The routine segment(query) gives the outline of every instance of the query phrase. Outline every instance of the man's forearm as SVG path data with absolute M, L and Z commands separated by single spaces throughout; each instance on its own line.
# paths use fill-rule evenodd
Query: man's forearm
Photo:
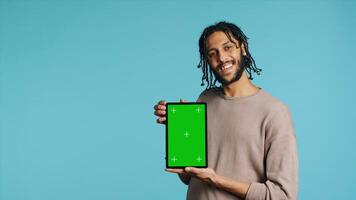
M 245 198 L 250 185 L 250 183 L 240 182 L 221 176 L 217 175 L 211 179 L 211 184 L 220 189 L 224 190 L 233 194 L 241 198 Z

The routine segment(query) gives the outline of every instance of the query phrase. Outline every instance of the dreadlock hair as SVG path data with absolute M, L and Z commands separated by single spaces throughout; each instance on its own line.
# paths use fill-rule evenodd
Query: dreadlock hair
M 201 86 L 205 85 L 204 80 L 207 84 L 206 89 L 217 88 L 216 84 L 217 80 L 213 73 L 211 67 L 208 67 L 208 62 L 206 48 L 206 42 L 208 37 L 215 32 L 220 31 L 224 32 L 231 42 L 232 41 L 231 36 L 235 38 L 239 42 L 239 46 L 242 42 L 245 48 L 246 54 L 245 56 L 246 64 L 245 70 L 248 72 L 249 79 L 253 81 L 252 72 L 253 72 L 259 75 L 262 70 L 256 66 L 255 62 L 250 53 L 248 49 L 248 41 L 247 43 L 248 38 L 246 36 L 239 27 L 234 24 L 222 21 L 213 25 L 206 27 L 200 37 L 199 42 L 200 61 L 198 67 L 198 68 L 202 68 L 203 75 L 202 78 Z

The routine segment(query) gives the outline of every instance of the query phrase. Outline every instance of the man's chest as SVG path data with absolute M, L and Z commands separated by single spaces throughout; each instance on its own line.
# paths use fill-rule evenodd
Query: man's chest
M 253 109 L 248 107 L 236 106 L 224 106 L 214 105 L 209 107 L 208 108 L 207 122 L 208 132 L 208 139 L 209 143 L 216 145 L 237 145 L 243 143 L 258 143 L 263 142 L 264 137 L 265 133 L 264 126 L 264 117 Z

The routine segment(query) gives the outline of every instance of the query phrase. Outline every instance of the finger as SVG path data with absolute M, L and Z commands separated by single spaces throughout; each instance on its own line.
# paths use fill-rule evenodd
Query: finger
M 160 105 L 163 105 L 165 108 L 166 102 L 165 100 L 160 100 L 156 105 L 155 103 L 154 109 L 159 109 Z
M 164 100 L 162 100 L 157 103 L 161 105 L 166 105 L 166 101 Z
M 178 173 L 179 174 L 184 173 L 184 169 L 180 169 L 166 168 L 165 171 L 173 173 Z
M 166 106 L 164 105 L 158 104 L 154 106 L 154 109 L 157 110 L 166 110 Z
M 166 111 L 162 110 L 158 110 L 154 111 L 154 114 L 159 117 L 164 117 L 166 115 Z
M 161 117 L 157 119 L 156 122 L 162 124 L 164 124 L 166 120 L 166 117 Z
M 187 167 L 184 169 L 185 171 L 186 172 L 194 174 L 198 174 L 200 171 L 200 169 L 198 168 L 191 167 Z
M 154 106 L 154 110 L 164 110 L 165 111 L 166 110 L 166 106 L 165 105 L 161 105 L 157 104 Z

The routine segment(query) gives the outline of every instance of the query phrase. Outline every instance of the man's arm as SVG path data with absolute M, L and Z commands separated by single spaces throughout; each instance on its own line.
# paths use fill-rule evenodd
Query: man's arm
M 166 171 L 176 173 L 181 177 L 184 176 L 193 176 L 218 188 L 226 191 L 232 193 L 232 194 L 241 198 L 245 198 L 246 195 L 248 191 L 250 184 L 250 183 L 239 182 L 222 176 L 217 175 L 213 169 L 207 168 L 201 168 L 187 167 L 184 169 L 166 169 Z
M 298 161 L 296 137 L 294 131 L 291 115 L 286 106 L 284 106 L 277 109 L 269 121 L 266 127 L 265 154 L 266 181 L 262 183 L 252 183 L 246 196 L 246 200 L 261 199 L 265 199 L 269 200 L 278 199 L 284 199 L 293 200 L 297 199 L 298 187 Z
M 245 198 L 247 193 L 250 186 L 250 183 L 241 182 L 235 181 L 226 177 L 221 176 L 217 175 L 213 181 L 213 185 L 218 188 L 229 192 L 241 198 Z

